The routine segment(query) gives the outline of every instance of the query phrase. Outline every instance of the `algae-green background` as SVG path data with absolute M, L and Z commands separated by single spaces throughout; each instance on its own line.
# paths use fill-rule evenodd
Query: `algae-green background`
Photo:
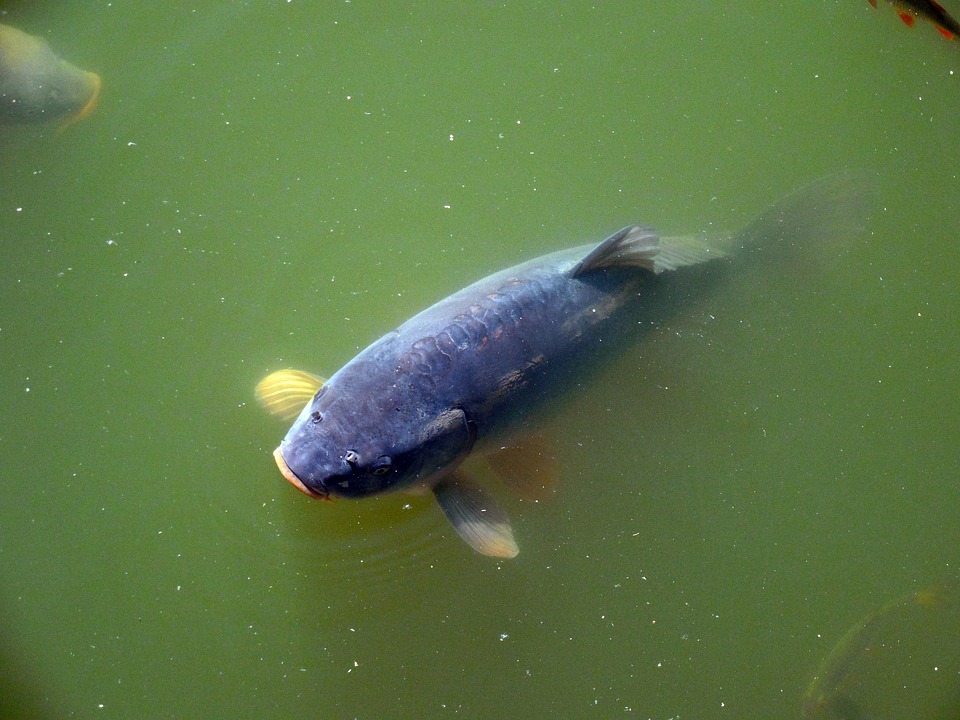
M 2 128 L 0 152 L 0 709 L 10 717 L 502 718 L 506 717 L 791 718 L 813 671 L 848 627 L 892 598 L 957 573 L 960 456 L 960 182 L 960 49 L 922 22 L 908 30 L 885 3 L 835 2 L 285 2 L 114 2 L 10 4 L 0 20 L 46 38 L 63 57 L 104 77 L 98 112 L 72 128 Z M 854 167 L 874 180 L 880 201 L 868 233 L 818 268 L 760 280 L 661 329 L 571 401 L 549 429 L 563 470 L 556 498 L 540 506 L 508 500 L 522 554 L 509 563 L 476 556 L 457 539 L 429 498 L 397 496 L 331 506 L 310 501 L 281 480 L 270 455 L 286 428 L 256 407 L 251 390 L 261 375 L 287 365 L 329 374 L 372 340 L 436 299 L 509 264 L 564 246 L 588 242 L 636 220 L 673 234 L 739 227 L 777 198 L 816 177 Z

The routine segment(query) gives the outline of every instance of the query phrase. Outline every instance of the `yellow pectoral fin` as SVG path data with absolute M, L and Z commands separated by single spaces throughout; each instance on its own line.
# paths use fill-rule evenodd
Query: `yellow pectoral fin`
M 463 474 L 456 473 L 432 487 L 433 493 L 439 505 L 458 535 L 478 553 L 488 556 L 502 558 L 514 558 L 519 550 L 514 538 L 509 518 L 490 494 L 475 484 Z
M 258 400 L 268 412 L 285 420 L 294 420 L 306 403 L 310 401 L 324 383 L 325 379 L 307 372 L 291 369 L 286 369 L 271 373 L 260 381 L 256 386 L 255 393 Z

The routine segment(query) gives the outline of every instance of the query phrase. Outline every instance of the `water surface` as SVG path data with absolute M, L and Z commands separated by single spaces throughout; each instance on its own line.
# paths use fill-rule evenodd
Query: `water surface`
M 562 5 L 531 3 L 213 3 L 181 8 L 130 2 L 15 5 L 0 20 L 47 38 L 62 56 L 105 79 L 98 112 L 60 135 L 52 128 L 4 128 L 0 140 L 0 397 L 5 421 L 0 428 L 0 707 L 8 717 L 545 717 L 796 718 L 808 679 L 849 626 L 887 601 L 956 573 L 960 317 L 957 158 L 960 133 L 960 48 L 923 23 L 906 29 L 890 7 L 858 2 L 730 3 Z M 592 241 L 636 220 L 672 233 L 735 229 L 787 192 L 817 177 L 850 168 L 862 168 L 878 187 L 878 209 L 866 234 L 809 266 L 749 279 L 658 330 L 575 396 L 549 427 L 563 471 L 556 498 L 539 506 L 507 499 L 522 554 L 507 563 L 476 556 L 456 538 L 428 497 L 395 496 L 359 503 L 313 503 L 282 481 L 269 455 L 286 429 L 253 403 L 252 388 L 265 373 L 289 365 L 327 374 L 420 308 L 490 272 L 556 248 Z

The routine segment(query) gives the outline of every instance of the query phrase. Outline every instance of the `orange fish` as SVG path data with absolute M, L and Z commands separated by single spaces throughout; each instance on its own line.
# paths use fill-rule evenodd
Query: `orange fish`
M 27 123 L 60 120 L 63 128 L 88 116 L 96 108 L 102 81 L 95 73 L 84 71 L 59 58 L 43 39 L 30 35 L 8 25 L 0 24 L 0 123 Z
M 933 23 L 937 30 L 947 39 L 954 39 L 960 35 L 960 25 L 936 0 L 888 0 L 897 10 L 898 15 L 905 24 L 912 27 L 918 17 Z M 868 0 L 873 7 L 877 9 L 877 0 Z

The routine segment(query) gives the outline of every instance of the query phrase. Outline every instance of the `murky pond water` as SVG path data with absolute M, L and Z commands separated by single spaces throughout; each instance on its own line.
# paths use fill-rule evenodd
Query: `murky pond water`
M 924 23 L 907 29 L 888 5 L 863 2 L 738 3 L 555 5 L 547 3 L 212 3 L 174 7 L 131 2 L 13 5 L 0 20 L 47 39 L 60 55 L 104 78 L 99 108 L 75 126 L 5 127 L 0 134 L 0 405 L 0 708 L 9 717 L 544 717 L 797 718 L 809 678 L 849 627 L 884 603 L 957 574 L 960 408 L 960 255 L 957 157 L 960 152 L 960 49 Z M 479 557 L 456 538 L 429 496 L 389 496 L 357 503 L 312 502 L 282 480 L 270 456 L 286 428 L 255 405 L 252 388 L 265 373 L 289 365 L 328 375 L 374 339 L 430 303 L 495 270 L 548 251 L 599 239 L 633 221 L 674 234 L 738 228 L 779 197 L 819 176 L 852 168 L 867 174 L 879 197 L 868 231 L 822 261 L 743 281 L 659 329 L 574 396 L 546 429 L 562 468 L 557 494 L 545 504 L 506 500 L 522 552 L 511 562 Z

